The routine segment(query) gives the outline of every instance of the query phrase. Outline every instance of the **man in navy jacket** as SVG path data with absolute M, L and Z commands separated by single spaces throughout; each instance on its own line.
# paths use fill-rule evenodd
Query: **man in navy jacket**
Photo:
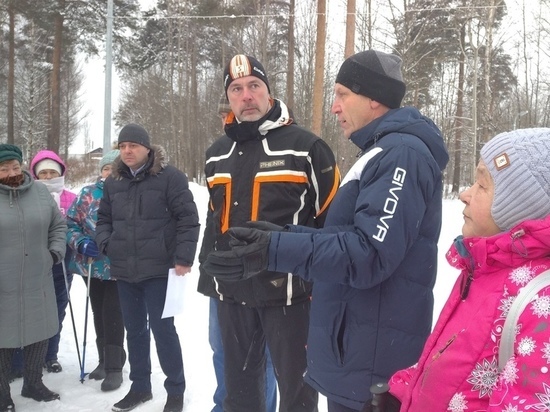
M 399 108 L 406 89 L 401 72 L 401 58 L 371 49 L 349 57 L 342 65 L 337 76 L 332 111 L 337 117 L 345 136 L 361 149 L 362 154 L 343 180 L 333 201 L 322 230 L 292 225 L 272 231 L 264 231 L 253 228 L 235 228 L 230 230 L 233 247 L 231 251 L 212 253 L 202 267 L 213 276 L 233 278 L 244 267 L 244 277 L 253 276 L 266 266 L 268 270 L 293 273 L 308 281 L 314 281 L 307 350 L 308 368 L 304 380 L 327 397 L 329 412 L 358 411 L 371 397 L 369 387 L 375 383 L 387 381 L 393 372 L 415 362 L 431 329 L 433 306 L 433 288 L 436 276 L 437 246 L 441 226 L 442 192 L 442 172 L 448 161 L 448 155 L 440 132 L 433 122 L 411 107 Z
M 118 138 L 120 154 L 113 164 L 113 172 L 105 182 L 103 194 L 98 211 L 98 221 L 96 229 L 96 241 L 100 251 L 110 259 L 111 276 L 116 280 L 127 339 L 131 386 L 127 395 L 113 406 L 112 410 L 116 412 L 128 411 L 152 399 L 150 345 L 150 332 L 154 334 L 160 366 L 166 377 L 164 385 L 168 397 L 163 412 L 181 412 L 183 408 L 185 381 L 180 341 L 172 317 L 162 318 L 166 294 L 169 269 L 174 268 L 176 275 L 183 276 L 190 272 L 194 260 L 200 227 L 197 209 L 185 174 L 167 163 L 166 154 L 161 146 L 151 144 L 149 134 L 142 126 L 132 123 L 123 127 Z

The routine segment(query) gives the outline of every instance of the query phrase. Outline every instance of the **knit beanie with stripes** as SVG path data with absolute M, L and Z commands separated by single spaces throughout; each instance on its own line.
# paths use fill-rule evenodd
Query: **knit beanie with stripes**
M 225 91 L 226 93 L 229 86 L 235 79 L 250 76 L 255 76 L 265 83 L 269 93 L 270 91 L 269 84 L 266 72 L 262 64 L 254 57 L 241 54 L 239 55 L 235 55 L 230 61 L 225 68 L 223 78 Z

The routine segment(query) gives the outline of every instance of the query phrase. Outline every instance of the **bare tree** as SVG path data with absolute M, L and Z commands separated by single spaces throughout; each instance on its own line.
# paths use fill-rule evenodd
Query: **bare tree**
M 465 54 L 460 52 L 458 66 L 458 77 L 456 103 L 456 112 L 454 118 L 454 126 L 453 130 L 454 134 L 454 148 L 452 182 L 451 194 L 452 192 L 456 197 L 460 190 L 460 178 L 461 155 L 462 151 L 461 149 L 464 121 L 464 97 L 465 75 Z M 465 50 L 465 28 L 463 24 L 460 28 L 460 34 L 459 38 L 461 50 Z
M 83 81 L 83 75 L 81 69 L 73 63 L 65 64 L 62 72 L 61 85 L 61 110 L 60 139 L 60 155 L 66 160 L 69 156 L 69 148 L 74 141 L 81 129 L 84 119 L 88 114 L 83 112 L 83 103 L 80 91 Z
M 317 0 L 317 33 L 316 42 L 315 65 L 315 72 L 313 88 L 313 106 L 312 110 L 313 114 L 312 130 L 315 134 L 320 135 L 321 131 L 323 116 L 324 75 L 325 54 L 326 40 L 326 0 Z
M 288 51 L 287 77 L 286 84 L 286 103 L 290 108 L 294 108 L 294 84 L 295 80 L 294 71 L 294 52 L 295 42 L 294 25 L 295 20 L 294 16 L 295 12 L 295 0 L 290 0 L 289 5 L 289 16 Z
M 50 128 L 48 132 L 48 136 L 47 147 L 55 152 L 59 152 L 61 121 L 60 122 L 61 110 L 61 61 L 63 42 L 63 27 L 64 15 L 62 12 L 65 7 L 65 0 L 57 0 L 58 9 L 54 15 L 54 36 L 52 62 L 51 81 L 50 79 L 51 91 Z
M 315 61 L 316 43 L 316 29 L 317 19 L 315 5 L 316 0 L 309 0 L 306 2 L 299 2 L 296 12 L 301 18 L 296 20 L 296 38 L 300 38 L 300 47 L 296 49 L 294 90 L 296 103 L 293 107 L 295 117 L 300 124 L 307 128 L 311 128 L 312 120 L 312 95 L 315 67 L 313 63 Z

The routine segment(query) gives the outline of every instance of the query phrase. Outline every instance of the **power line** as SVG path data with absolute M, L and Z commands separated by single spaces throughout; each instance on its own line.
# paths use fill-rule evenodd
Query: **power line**
M 176 19 L 202 19 L 206 20 L 223 19 L 234 19 L 245 18 L 249 19 L 256 18 L 269 18 L 282 17 L 286 18 L 293 17 L 298 17 L 301 15 L 288 13 L 266 14 L 241 14 L 237 15 L 233 14 L 229 15 L 193 15 L 179 14 L 167 16 L 160 16 L 156 14 L 148 15 L 148 12 L 143 12 L 143 18 Z M 405 10 L 405 13 L 413 13 L 431 11 L 447 11 L 480 9 L 481 10 L 499 8 L 503 8 L 507 6 L 503 4 L 501 5 L 497 5 L 491 6 L 487 5 L 483 6 L 459 6 L 453 7 L 449 6 L 445 7 L 435 7 L 411 9 Z M 343 13 L 346 15 L 351 15 L 360 16 L 364 14 L 360 13 Z M 325 15 L 330 13 L 323 13 Z M 118 17 L 124 19 L 125 17 Z M 316 13 L 318 15 L 322 13 Z M 126 18 L 130 19 L 130 17 L 126 17 Z

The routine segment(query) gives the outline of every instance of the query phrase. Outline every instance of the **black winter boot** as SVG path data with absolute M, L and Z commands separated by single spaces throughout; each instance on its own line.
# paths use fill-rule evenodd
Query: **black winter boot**
M 7 397 L 0 395 L 0 412 L 15 412 L 15 406 L 11 398 L 12 397 L 8 395 Z
M 24 382 L 21 393 L 22 397 L 31 398 L 39 402 L 43 401 L 47 402 L 55 400 L 60 399 L 59 394 L 53 392 L 47 388 L 41 380 L 39 382 L 33 383 Z
M 138 392 L 130 391 L 123 399 L 118 402 L 112 407 L 112 411 L 117 412 L 124 412 L 132 410 L 144 403 L 152 399 L 153 397 L 151 392 Z
M 105 368 L 106 376 L 101 385 L 101 391 L 110 391 L 118 389 L 121 385 L 123 381 L 122 370 L 124 364 L 126 360 L 126 354 L 123 347 L 112 345 L 105 345 Z
M 37 401 L 52 401 L 60 398 L 59 394 L 51 391 L 42 383 L 42 367 L 46 353 L 48 344 L 48 339 L 24 347 L 25 366 L 24 367 L 24 379 L 21 394 L 24 397 L 31 398 Z
M 0 412 L 14 412 L 15 408 L 14 404 L 11 398 L 10 387 L 6 376 L 2 373 L 0 376 Z M 0 361 L 1 366 L 7 368 L 8 362 L 4 362 Z M 7 359 L 2 360 L 8 360 Z
M 181 412 L 183 411 L 183 407 L 184 399 L 183 395 L 168 395 L 167 397 L 167 401 L 164 407 L 163 412 Z
M 99 361 L 98 365 L 89 375 L 89 379 L 97 380 L 101 380 L 105 379 L 106 375 L 104 363 L 104 339 L 98 338 L 96 342 L 98 353 Z

